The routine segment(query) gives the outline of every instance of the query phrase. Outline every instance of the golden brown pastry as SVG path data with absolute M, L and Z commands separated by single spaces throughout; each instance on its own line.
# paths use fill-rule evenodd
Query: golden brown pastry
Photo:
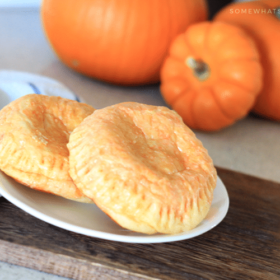
M 195 227 L 204 219 L 210 208 L 217 177 L 213 163 L 206 150 L 192 132 L 182 121 L 178 114 L 165 107 L 158 107 L 129 102 L 119 104 L 95 111 L 92 115 L 88 117 L 72 132 L 68 145 L 69 151 L 70 174 L 79 189 L 90 198 L 106 213 L 114 220 L 123 227 L 134 231 L 151 234 L 158 232 L 169 234 L 173 234 L 187 231 Z
M 8 175 L 12 177 L 17 181 L 32 188 L 62 196 L 66 198 L 83 202 L 92 202 L 89 198 L 85 197 L 75 185 L 69 175 L 69 162 L 68 158 L 69 154 L 66 144 L 68 143 L 69 136 L 73 129 L 81 123 L 84 118 L 93 113 L 94 109 L 89 105 L 66 99 L 35 94 L 31 94 L 22 97 L 12 102 L 0 111 L 0 169 Z

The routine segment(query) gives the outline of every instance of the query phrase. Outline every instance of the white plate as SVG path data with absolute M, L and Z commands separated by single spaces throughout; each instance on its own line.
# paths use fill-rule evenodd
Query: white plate
M 176 241 L 192 238 L 202 234 L 210 230 L 221 222 L 227 213 L 229 206 L 229 198 L 225 187 L 219 177 L 215 188 L 213 201 L 209 212 L 206 218 L 193 230 L 179 234 L 171 235 L 160 234 L 148 235 L 133 232 L 122 228 L 113 221 L 96 206 L 92 204 L 85 204 L 68 200 L 57 196 L 37 191 L 24 186 L 18 183 L 6 175 L 0 171 L 0 193 L 8 200 L 12 203 L 33 216 L 46 222 L 61 228 L 85 235 L 109 240 L 132 243 L 156 243 Z
M 24 72 L 8 70 L 0 70 L 0 109 L 18 98 L 31 93 L 46 95 L 51 96 L 58 96 L 78 101 L 84 102 L 84 100 L 71 91 L 65 86 L 61 83 L 53 79 L 40 75 Z

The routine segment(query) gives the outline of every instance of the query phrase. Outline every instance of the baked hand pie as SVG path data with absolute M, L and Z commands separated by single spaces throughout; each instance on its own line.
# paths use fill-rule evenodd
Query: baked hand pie
M 94 109 L 89 105 L 58 97 L 34 94 L 30 94 L 22 97 L 10 103 L 0 111 L 0 169 L 5 173 L 21 183 L 34 189 L 58 195 L 70 199 L 83 202 L 91 202 L 75 185 L 69 174 L 69 152 L 66 145 L 68 142 L 70 133 L 83 121 L 83 119 L 93 113 Z
M 217 174 L 212 161 L 207 152 L 195 135 L 183 122 L 179 115 L 165 107 L 159 107 L 130 102 L 126 102 L 97 110 L 74 129 L 67 144 L 69 151 L 70 175 L 77 186 L 85 195 L 93 200 L 98 207 L 124 228 L 139 232 L 150 234 L 157 233 L 174 234 L 190 230 L 195 227 L 204 219 L 208 212 L 213 198 L 213 191 L 216 185 Z

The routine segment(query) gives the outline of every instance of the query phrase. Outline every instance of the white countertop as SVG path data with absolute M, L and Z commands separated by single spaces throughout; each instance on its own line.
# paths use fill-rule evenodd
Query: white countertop
M 166 105 L 160 94 L 158 85 L 138 87 L 120 87 L 106 84 L 80 75 L 67 68 L 57 58 L 51 49 L 43 33 L 38 9 L 0 9 L 0 70 L 5 69 L 23 71 L 48 76 L 61 82 L 74 92 L 83 97 L 85 101 L 97 109 L 124 101 L 134 101 L 154 105 Z M 209 133 L 195 131 L 197 136 L 208 150 L 216 166 L 222 167 L 274 181 L 280 182 L 280 123 L 267 120 L 253 116 L 248 117 L 219 132 Z M 35 280 L 66 279 L 0 262 L 0 280 L 10 280 L 21 279 Z

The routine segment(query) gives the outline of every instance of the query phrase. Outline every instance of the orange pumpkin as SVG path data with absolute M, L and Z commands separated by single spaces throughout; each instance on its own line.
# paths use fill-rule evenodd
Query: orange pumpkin
M 261 1 L 256 1 L 240 3 L 234 3 L 225 7 L 216 16 L 214 20 L 222 21 L 234 24 L 243 28 L 250 34 L 257 44 L 261 57 L 261 61 L 264 71 L 264 85 L 262 90 L 256 101 L 253 110 L 255 113 L 274 120 L 280 120 L 280 0 L 263 0 Z
M 171 107 L 180 114 L 187 125 L 194 129 L 198 129 L 208 131 L 214 131 L 225 127 L 233 123 L 237 120 L 245 116 L 251 108 L 262 86 L 262 68 L 259 59 L 259 54 L 254 42 L 242 29 L 232 25 L 220 22 L 205 22 L 191 25 L 184 33 L 179 35 L 174 41 L 171 46 L 169 55 L 163 65 L 161 72 L 161 91 L 164 98 Z
M 159 72 L 164 58 L 167 54 L 168 48 L 173 38 L 192 23 L 207 20 L 207 9 L 206 0 L 152 0 L 148 1 L 136 0 L 43 0 L 41 12 L 44 29 L 48 39 L 59 58 L 68 66 L 81 73 L 107 82 L 126 85 L 136 85 L 154 83 L 159 81 Z

